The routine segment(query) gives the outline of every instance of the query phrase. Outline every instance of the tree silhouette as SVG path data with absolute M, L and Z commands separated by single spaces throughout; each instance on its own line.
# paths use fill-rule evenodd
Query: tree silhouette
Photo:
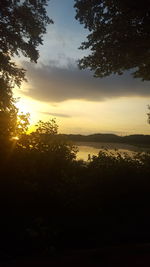
M 48 121 L 44 122 L 40 120 L 36 125 L 36 133 L 40 134 L 55 135 L 58 133 L 58 126 L 55 119 L 53 119 L 55 118 L 51 119 Z
M 54 165 L 57 165 L 59 161 L 60 164 L 64 164 L 65 161 L 69 162 L 76 158 L 76 154 L 78 150 L 76 146 L 70 142 L 64 137 L 60 134 L 59 136 L 58 131 L 58 126 L 55 119 L 53 118 L 48 121 L 44 122 L 40 120 L 35 126 L 36 130 L 27 135 L 25 132 L 28 125 L 29 119 L 29 114 L 24 115 L 23 113 L 21 116 L 23 122 L 17 129 L 21 131 L 20 137 L 18 141 L 18 146 L 24 150 L 35 153 L 34 156 L 35 158 L 35 154 L 44 157 L 45 163 L 47 160 L 53 162 Z
M 52 22 L 46 14 L 46 7 L 48 0 L 2 0 L 0 3 L 0 113 L 1 121 L 5 122 L 5 117 L 14 116 L 14 120 L 15 119 L 17 111 L 15 107 L 15 102 L 12 95 L 12 89 L 15 85 L 20 86 L 22 81 L 25 80 L 25 69 L 18 67 L 12 59 L 15 56 L 19 56 L 21 53 L 32 61 L 37 62 L 39 55 L 37 48 L 39 44 L 42 44 L 43 40 L 42 41 L 43 35 L 46 31 L 46 25 Z M 1 132 L 5 128 L 8 123 L 4 123 L 5 127 L 1 127 Z
M 20 52 L 26 57 L 30 58 L 31 61 L 36 62 L 39 56 L 39 53 L 36 47 L 43 42 L 42 37 L 46 30 L 46 25 L 53 22 L 50 20 L 46 14 L 45 6 L 47 5 L 47 0 L 19 0 L 15 1 L 5 0 L 0 1 L 0 61 L 1 62 L 0 67 L 1 78 L 13 82 L 18 85 L 20 85 L 20 83 L 24 77 L 24 70 L 16 66 L 14 62 L 11 61 L 11 57 L 15 55 L 19 56 Z
M 17 114 L 18 111 L 13 102 L 15 100 L 12 98 L 12 94 L 10 89 L 8 85 L 7 85 L 2 88 L 1 86 L 0 89 L 0 137 L 10 137 L 11 133 L 14 132 L 15 126 L 16 126 Z
M 15 130 L 13 134 L 13 136 L 19 138 L 23 135 L 27 133 L 29 125 L 30 125 L 29 118 L 30 120 L 30 114 L 28 113 L 24 114 L 22 111 L 22 113 L 17 115 L 17 120 Z
M 125 70 L 134 69 L 133 74 L 135 78 L 140 78 L 143 80 L 150 80 L 150 4 L 149 0 L 138 1 L 122 0 L 113 0 L 109 1 L 105 0 L 75 0 L 76 18 L 91 32 L 87 37 L 87 41 L 83 42 L 80 49 L 88 49 L 91 51 L 90 55 L 86 56 L 78 62 L 81 69 L 89 68 L 94 71 L 96 77 L 104 77 L 113 74 L 122 74 Z

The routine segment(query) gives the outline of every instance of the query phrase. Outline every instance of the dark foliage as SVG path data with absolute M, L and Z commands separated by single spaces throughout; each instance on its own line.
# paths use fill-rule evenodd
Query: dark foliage
M 12 57 L 17 56 L 21 53 L 32 61 L 36 62 L 39 56 L 37 46 L 42 43 L 42 39 L 43 35 L 46 31 L 46 25 L 53 22 L 50 20 L 46 14 L 45 6 L 47 5 L 47 0 L 22 0 L 24 1 L 18 0 L 17 1 L 11 0 L 2 0 L 0 3 L 0 80 L 9 83 L 13 82 L 19 86 L 24 77 L 24 70 L 17 67 L 15 63 L 11 61 Z
M 20 86 L 22 81 L 25 80 L 25 70 L 17 66 L 13 60 L 14 56 L 19 56 L 21 53 L 32 61 L 36 63 L 39 56 L 37 48 L 39 44 L 42 44 L 43 35 L 46 31 L 46 25 L 53 22 L 48 17 L 46 13 L 45 7 L 48 1 L 46 0 L 1 0 L 0 3 L 0 135 L 5 132 L 5 135 L 9 136 L 15 126 L 17 117 L 17 109 L 15 106 L 15 101 L 13 98 L 12 89 L 15 85 Z
M 42 43 L 42 37 L 46 30 L 46 25 L 52 22 L 46 14 L 45 6 L 47 5 L 47 0 L 14 0 L 2 0 L 0 3 L 0 63 L 1 61 L 0 69 L 2 77 L 6 79 L 12 79 L 16 84 L 20 84 L 20 80 L 22 80 L 25 72 L 20 69 L 16 68 L 15 64 L 11 62 L 11 57 L 15 55 L 19 55 L 20 52 L 26 57 L 30 58 L 32 61 L 36 62 L 39 55 L 37 50 L 37 46 Z
M 141 1 L 119 0 L 75 0 L 76 17 L 90 32 L 87 38 L 87 41 L 83 42 L 81 48 L 90 50 L 91 54 L 80 60 L 80 68 L 89 68 L 94 71 L 96 77 L 103 77 L 114 73 L 121 75 L 125 70 L 134 69 L 134 77 L 144 80 L 150 80 L 150 53 L 149 49 L 150 43 L 150 1 L 148 0 Z
M 5 260 L 18 257 L 27 257 L 35 254 L 50 255 L 66 248 L 89 248 L 101 247 L 105 245 L 150 242 L 150 232 L 149 228 L 150 218 L 149 214 L 150 192 L 150 154 L 140 154 L 132 158 L 118 154 L 113 155 L 106 152 L 100 152 L 98 156 L 94 156 L 89 163 L 75 160 L 76 148 L 61 137 L 51 127 L 52 131 L 49 137 L 38 128 L 36 132 L 30 135 L 24 135 L 18 140 L 5 144 L 5 154 L 2 149 L 5 143 L 1 144 L 0 157 L 1 166 L 0 195 L 1 224 L 0 231 L 0 248 L 1 258 Z M 44 129 L 44 124 L 40 123 L 40 128 Z

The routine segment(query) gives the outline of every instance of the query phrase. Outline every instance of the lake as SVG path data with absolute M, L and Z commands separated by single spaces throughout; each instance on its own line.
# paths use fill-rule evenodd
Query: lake
M 78 160 L 82 159 L 86 161 L 88 160 L 88 155 L 90 154 L 91 158 L 94 155 L 98 155 L 99 151 L 102 150 L 106 149 L 107 150 L 114 153 L 119 152 L 120 154 L 124 154 L 125 153 L 131 156 L 136 153 L 139 152 L 143 152 L 150 151 L 150 148 L 134 146 L 135 145 L 131 145 L 119 143 L 111 143 L 93 142 L 77 142 L 75 143 L 78 147 L 79 151 L 77 154 L 77 158 Z

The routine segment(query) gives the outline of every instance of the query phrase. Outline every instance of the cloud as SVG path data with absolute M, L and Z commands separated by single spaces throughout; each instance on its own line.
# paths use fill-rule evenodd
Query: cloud
M 34 99 L 42 101 L 51 103 L 55 103 L 64 101 L 68 100 L 79 99 L 91 101 L 103 101 L 106 99 L 121 97 L 126 96 L 133 96 L 150 97 L 150 82 L 143 82 L 139 79 L 134 79 L 128 71 L 123 76 L 114 75 L 102 79 L 98 78 L 94 78 L 92 74 L 89 70 L 79 70 L 76 64 L 75 64 L 69 59 L 67 67 L 60 67 L 57 62 L 51 62 L 46 65 L 42 64 L 37 66 L 33 64 L 29 63 L 24 63 L 25 68 L 27 69 L 27 76 L 30 87 L 28 91 L 23 93 Z
M 54 113 L 48 112 L 39 112 L 45 115 L 54 116 L 58 117 L 71 118 L 71 116 L 67 114 Z

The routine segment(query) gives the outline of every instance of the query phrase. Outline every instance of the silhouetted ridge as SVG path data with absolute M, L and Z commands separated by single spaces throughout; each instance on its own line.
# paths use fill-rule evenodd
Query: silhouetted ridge
M 86 135 L 74 134 L 64 134 L 61 136 L 65 137 L 70 140 L 74 142 L 104 142 L 121 143 L 131 144 L 142 145 L 150 145 L 150 135 L 144 135 L 140 134 L 134 135 L 124 136 L 120 136 L 113 134 L 103 134 L 99 133 L 97 134 Z

